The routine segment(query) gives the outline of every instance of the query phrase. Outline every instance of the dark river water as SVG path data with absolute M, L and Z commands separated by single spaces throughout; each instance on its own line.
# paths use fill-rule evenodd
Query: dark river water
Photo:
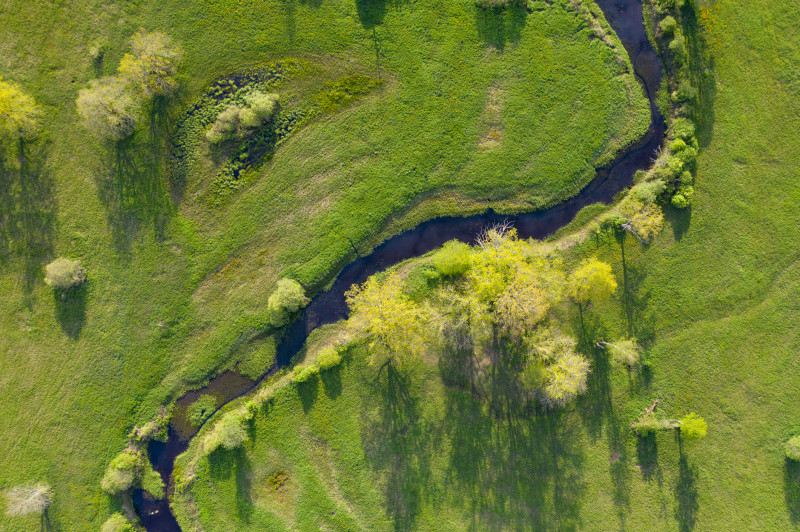
M 404 260 L 424 254 L 454 239 L 472 244 L 481 230 L 496 223 L 509 222 L 516 228 L 520 237 L 542 239 L 569 223 L 580 209 L 594 203 L 608 203 L 624 188 L 631 185 L 635 171 L 649 167 L 654 153 L 662 144 L 665 131 L 664 121 L 653 100 L 661 81 L 660 61 L 648 40 L 643 22 L 641 0 L 595 0 L 622 42 L 633 63 L 636 77 L 643 86 L 650 102 L 652 123 L 646 135 L 608 166 L 597 170 L 595 178 L 576 196 L 554 207 L 541 211 L 516 215 L 499 215 L 490 210 L 482 214 L 468 217 L 442 217 L 427 221 L 384 242 L 371 253 L 348 264 L 340 273 L 330 289 L 316 296 L 298 319 L 291 324 L 277 350 L 276 364 L 257 382 L 232 372 L 226 372 L 214 378 L 202 389 L 189 392 L 177 401 L 166 442 L 150 441 L 147 452 L 155 470 L 160 473 L 166 485 L 170 484 L 175 458 L 188 448 L 189 441 L 198 431 L 185 423 L 185 409 L 202 394 L 214 395 L 220 406 L 251 391 L 277 368 L 285 366 L 304 344 L 310 332 L 322 325 L 335 322 L 347 316 L 344 293 L 355 283 L 362 283 L 371 275 Z M 140 489 L 133 493 L 134 504 L 142 523 L 148 532 L 172 532 L 181 530 L 170 509 L 167 499 L 153 500 Z

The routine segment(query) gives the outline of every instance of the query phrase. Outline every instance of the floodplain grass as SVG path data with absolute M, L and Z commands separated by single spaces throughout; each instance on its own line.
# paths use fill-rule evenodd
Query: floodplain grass
M 602 530 L 794 530 L 800 528 L 800 473 L 784 456 L 784 442 L 800 430 L 798 334 L 800 270 L 798 203 L 800 199 L 800 140 L 793 125 L 800 114 L 800 98 L 787 72 L 797 68 L 800 43 L 793 28 L 800 22 L 800 9 L 794 1 L 699 2 L 714 66 L 704 73 L 711 81 L 701 107 L 700 152 L 694 204 L 684 211 L 665 206 L 667 225 L 654 243 L 644 249 L 630 236 L 595 235 L 564 251 L 570 261 L 592 253 L 613 264 L 620 286 L 616 300 L 590 313 L 587 325 L 602 335 L 636 336 L 645 349 L 646 371 L 631 373 L 595 358 L 586 396 L 564 413 L 541 417 L 481 416 L 481 402 L 442 384 L 442 377 L 432 365 L 416 365 L 392 386 L 362 361 L 367 357 L 356 348 L 343 365 L 339 395 L 329 395 L 323 386 L 305 392 L 289 387 L 255 420 L 255 441 L 235 457 L 212 457 L 203 463 L 192 490 L 199 518 L 206 526 L 254 526 L 272 518 L 275 527 L 313 529 L 328 525 L 331 514 L 344 513 L 366 528 L 505 529 L 544 524 L 543 528 Z M 657 412 L 675 418 L 696 411 L 709 422 L 705 439 L 681 442 L 668 433 L 635 439 L 629 425 L 658 398 Z M 260 483 L 237 483 L 237 479 L 260 478 L 280 470 L 296 482 L 294 490 L 314 494 L 301 501 L 268 499 Z M 444 416 L 450 396 L 466 404 Z M 397 392 L 399 381 L 407 384 L 407 394 Z
M 147 422 L 161 405 L 178 398 L 189 382 L 201 383 L 213 372 L 241 361 L 253 372 L 272 357 L 270 348 L 240 349 L 243 339 L 266 326 L 262 314 L 275 279 L 290 274 L 317 290 L 352 256 L 352 241 L 362 253 L 389 235 L 435 214 L 470 213 L 490 205 L 531 209 L 564 199 L 592 176 L 592 168 L 641 135 L 646 125 L 646 102 L 631 75 L 620 76 L 614 51 L 596 40 L 564 2 L 529 13 L 517 9 L 495 14 L 481 12 L 467 0 L 453 4 L 424 3 L 192 1 L 33 3 L 13 0 L 0 6 L 0 69 L 5 78 L 19 83 L 43 108 L 41 137 L 22 146 L 3 142 L 0 163 L 0 383 L 7 399 L 0 404 L 1 488 L 38 480 L 52 484 L 55 494 L 45 522 L 52 529 L 93 529 L 120 508 L 121 501 L 101 493 L 99 483 L 107 462 L 123 448 L 131 426 Z M 329 56 L 387 80 L 385 88 L 299 132 L 255 177 L 250 185 L 219 211 L 171 193 L 166 161 L 169 132 L 192 101 L 219 77 L 292 55 L 320 61 Z M 142 128 L 131 139 L 112 147 L 94 141 L 79 125 L 74 105 L 78 90 L 96 78 L 113 73 L 138 28 L 167 31 L 186 51 L 177 93 L 145 110 Z M 87 269 L 87 283 L 62 301 L 42 283 L 44 265 L 57 256 L 77 257 Z M 490 151 L 479 147 L 486 101 L 497 80 L 503 80 L 502 141 Z M 2 517 L 0 528 L 15 531 L 41 526 L 40 520 Z

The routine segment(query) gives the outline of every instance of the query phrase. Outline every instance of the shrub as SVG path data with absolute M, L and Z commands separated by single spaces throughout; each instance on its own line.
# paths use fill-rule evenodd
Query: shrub
M 686 53 L 685 43 L 685 39 L 681 32 L 677 31 L 674 38 L 670 41 L 669 46 L 670 51 L 672 52 L 677 60 L 682 60 Z
M 65 290 L 79 285 L 86 280 L 86 272 L 79 261 L 61 257 L 55 260 L 46 266 L 45 284 L 58 289 Z
M 232 104 L 221 111 L 213 124 L 206 134 L 206 139 L 214 145 L 232 139 L 242 139 L 272 119 L 278 108 L 278 95 L 262 93 L 258 91 L 254 91 L 244 97 L 246 105 Z
M 678 102 L 682 102 L 693 101 L 697 96 L 697 91 L 691 84 L 688 80 L 682 80 L 679 84 L 677 89 L 673 92 L 671 96 L 673 101 Z
M 686 207 L 690 205 L 692 201 L 694 190 L 691 185 L 682 185 L 675 194 L 671 197 L 671 204 L 675 207 L 681 209 Z
M 671 142 L 669 147 L 671 152 L 676 153 L 688 148 L 686 143 L 683 139 L 679 138 Z
M 687 170 L 683 172 L 682 173 L 680 177 L 680 183 L 683 185 L 691 185 L 693 180 L 693 176 L 691 172 Z
M 100 532 L 132 532 L 135 530 L 129 521 L 120 513 L 115 513 L 110 516 L 103 524 L 101 527 Z
M 652 181 L 640 184 L 633 189 L 634 195 L 640 202 L 647 204 L 655 203 L 659 196 L 664 192 L 666 185 L 664 181 L 660 179 L 657 179 Z
M 318 353 L 317 362 L 321 370 L 328 370 L 340 364 L 342 360 L 342 358 L 338 351 L 333 347 L 326 347 Z
M 278 281 L 276 289 L 270 296 L 268 300 L 268 310 L 275 324 L 280 325 L 286 322 L 289 316 L 303 307 L 308 303 L 308 299 L 303 288 L 297 281 L 290 279 L 282 279 Z
M 217 406 L 217 399 L 213 396 L 206 394 L 202 395 L 190 405 L 187 412 L 189 420 L 192 426 L 197 427 L 201 425 L 205 420 L 213 414 Z
M 245 427 L 246 419 L 244 414 L 236 411 L 233 411 L 228 413 L 219 420 L 207 437 L 207 445 L 208 453 L 220 447 L 230 450 L 240 446 L 249 438 Z
M 470 269 L 472 250 L 470 246 L 457 240 L 453 240 L 445 243 L 441 249 L 435 254 L 432 260 L 434 266 L 439 273 L 443 275 L 453 277 L 462 275 Z
M 116 140 L 121 140 L 130 136 L 136 128 L 139 110 L 136 100 L 120 79 L 112 77 L 106 77 L 92 82 L 91 88 L 80 90 L 76 103 L 78 112 L 86 128 L 93 134 L 101 138 Z
M 793 436 L 785 445 L 785 456 L 789 459 L 795 461 L 800 461 L 800 436 Z
M 319 374 L 319 367 L 315 364 L 310 364 L 308 365 L 299 365 L 295 367 L 293 381 L 297 383 L 301 383 L 306 382 L 310 380 Z
M 39 482 L 34 484 L 21 485 L 10 488 L 6 493 L 6 515 L 19 517 L 34 514 L 43 514 L 52 502 L 52 488 L 47 484 Z
M 687 140 L 695 136 L 695 125 L 690 119 L 683 117 L 679 117 L 673 121 L 671 128 L 673 137 Z
M 111 494 L 116 494 L 129 489 L 137 478 L 142 464 L 142 460 L 141 455 L 137 452 L 126 450 L 118 454 L 110 463 L 101 482 L 101 486 L 103 490 Z
M 675 18 L 669 15 L 668 14 L 659 24 L 659 28 L 664 35 L 672 35 L 677 27 L 677 22 Z
M 37 131 L 41 111 L 30 96 L 26 94 L 14 83 L 4 82 L 0 77 L 0 136 L 7 135 L 23 138 L 32 137 Z
M 583 260 L 580 264 L 571 274 L 568 281 L 567 294 L 577 302 L 581 304 L 610 297 L 617 288 L 617 283 L 610 265 L 595 258 Z
M 679 424 L 681 435 L 690 439 L 698 439 L 704 437 L 707 431 L 707 425 L 706 421 L 695 413 L 693 411 L 680 419 Z

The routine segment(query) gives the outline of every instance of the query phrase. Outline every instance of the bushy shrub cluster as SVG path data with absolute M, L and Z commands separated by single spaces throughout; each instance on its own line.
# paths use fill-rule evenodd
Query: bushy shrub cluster
M 257 91 L 253 91 L 244 96 L 244 105 L 232 104 L 225 108 L 217 115 L 216 119 L 206 134 L 207 140 L 213 144 L 217 144 L 234 139 L 240 140 L 250 135 L 273 119 L 278 110 L 279 95 L 273 93 L 267 94 Z
M 192 426 L 198 427 L 209 417 L 213 414 L 217 406 L 217 399 L 213 396 L 205 394 L 202 395 L 190 405 L 187 412 L 189 420 Z
M 249 439 L 246 425 L 252 415 L 249 410 L 245 412 L 233 411 L 226 414 L 215 424 L 213 428 L 208 434 L 206 438 L 205 447 L 206 452 L 212 452 L 220 447 L 231 450 L 240 446 Z
M 109 464 L 101 481 L 101 486 L 103 490 L 110 494 L 118 494 L 131 488 L 140 475 L 143 464 L 142 454 L 138 451 L 130 450 L 125 450 L 118 454 Z
M 66 290 L 78 286 L 86 280 L 86 271 L 79 261 L 61 257 L 48 264 L 45 270 L 45 283 L 57 289 Z
M 131 523 L 120 513 L 114 513 L 105 521 L 101 527 L 100 532 L 134 532 L 134 529 Z
M 335 347 L 329 346 L 320 351 L 317 358 L 317 362 L 321 370 L 328 370 L 340 364 L 342 360 L 342 356 Z
M 297 281 L 290 279 L 282 279 L 278 281 L 275 291 L 269 296 L 268 303 L 268 310 L 271 322 L 277 327 L 286 323 L 291 315 L 295 313 L 306 305 L 309 301 L 302 286 Z
M 301 364 L 296 366 L 294 369 L 293 381 L 297 383 L 302 383 L 307 382 L 316 377 L 319 373 L 319 365 L 312 363 L 305 365 Z
M 524 8 L 528 6 L 528 0 L 475 0 L 475 4 L 479 7 L 485 9 L 498 9 L 507 7 L 512 6 L 522 7 Z
M 441 249 L 434 255 L 432 261 L 434 266 L 439 273 L 446 276 L 453 277 L 462 275 L 466 273 L 470 266 L 472 252 L 472 248 L 468 245 L 457 240 L 453 240 L 445 243 Z

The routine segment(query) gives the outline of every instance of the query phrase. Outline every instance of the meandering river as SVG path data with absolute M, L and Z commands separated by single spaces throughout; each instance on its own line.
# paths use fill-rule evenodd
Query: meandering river
M 371 253 L 352 262 L 341 271 L 330 289 L 316 296 L 306 308 L 301 317 L 292 323 L 277 350 L 276 364 L 257 382 L 232 372 L 226 372 L 211 380 L 205 388 L 187 393 L 177 402 L 176 411 L 183 409 L 203 394 L 211 394 L 217 397 L 220 406 L 251 391 L 277 368 L 285 366 L 302 347 L 311 331 L 322 325 L 335 322 L 347 316 L 344 293 L 355 283 L 362 283 L 371 275 L 409 258 L 422 255 L 453 239 L 473 243 L 480 231 L 488 226 L 507 221 L 516 228 L 520 237 L 541 239 L 569 223 L 581 208 L 599 202 L 608 203 L 623 189 L 631 184 L 636 171 L 650 167 L 652 155 L 662 144 L 665 131 L 664 121 L 653 100 L 661 81 L 660 60 L 648 40 L 643 21 L 641 0 L 595 0 L 624 45 L 634 67 L 634 73 L 643 86 L 650 103 L 652 124 L 645 136 L 616 158 L 611 165 L 597 170 L 595 178 L 576 196 L 554 207 L 541 211 L 511 216 L 497 214 L 490 210 L 483 214 L 467 217 L 445 217 L 429 220 L 384 242 Z M 170 424 L 167 442 L 150 441 L 147 452 L 155 470 L 159 472 L 166 485 L 170 484 L 175 458 L 188 448 L 189 441 L 198 431 L 177 420 Z M 153 500 L 141 490 L 135 490 L 133 497 L 135 507 L 147 532 L 172 532 L 181 530 L 170 508 L 168 499 Z

